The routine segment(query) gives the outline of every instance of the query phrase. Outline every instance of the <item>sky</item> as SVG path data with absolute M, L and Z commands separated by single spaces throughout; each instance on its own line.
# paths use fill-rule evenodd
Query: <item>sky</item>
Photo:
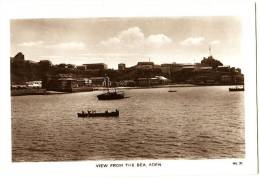
M 207 57 L 211 54 L 215 59 L 220 60 L 223 64 L 242 68 L 243 59 L 241 51 L 241 44 L 242 32 L 241 19 L 238 17 L 215 16 L 209 17 L 175 17 L 119 18 L 102 18 L 68 19 L 20 19 L 11 21 L 11 56 L 15 56 L 18 52 L 22 52 L 25 56 L 26 60 L 38 61 L 43 60 L 50 60 L 53 64 L 68 63 L 77 65 L 102 62 L 107 64 L 109 68 L 117 69 L 118 63 L 125 63 L 127 67 L 135 65 L 140 61 L 151 61 L 156 64 L 169 63 L 196 63 L 201 61 L 203 57 Z M 208 51 L 210 46 L 211 52 Z

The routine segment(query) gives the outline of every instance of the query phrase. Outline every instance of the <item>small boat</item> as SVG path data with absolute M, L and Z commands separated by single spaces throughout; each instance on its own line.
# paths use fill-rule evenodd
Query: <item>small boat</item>
M 168 90 L 168 92 L 177 92 L 177 90 L 170 90 L 172 89 Z
M 230 93 L 231 92 L 240 91 L 244 91 L 244 85 L 241 86 L 243 87 L 238 87 L 236 77 L 235 79 L 235 87 L 229 88 Z
M 83 111 L 79 113 L 77 113 L 78 117 L 118 117 L 119 115 L 119 110 L 115 109 L 117 110 L 110 112 L 106 111 L 102 113 L 97 113 L 94 111 L 90 112 L 92 111 L 86 111 L 88 112 Z
M 237 91 L 244 91 L 244 87 L 239 87 L 235 86 L 237 87 L 229 88 L 229 91 L 233 92 L 234 90 L 234 92 Z
M 168 91 L 169 92 L 177 92 L 177 90 L 174 90 L 171 86 Z
M 121 90 L 121 92 L 116 91 L 116 89 L 114 89 L 114 91 L 107 90 L 107 92 L 97 95 L 97 98 L 100 100 L 110 100 L 121 99 L 125 98 L 124 94 Z
M 122 91 L 117 91 L 116 88 L 109 88 L 111 84 L 110 79 L 109 81 L 109 77 L 105 77 L 104 79 L 104 83 L 103 81 L 105 88 L 106 86 L 106 92 L 101 94 L 97 95 L 98 100 L 113 100 L 126 98 L 124 96 L 124 92 Z

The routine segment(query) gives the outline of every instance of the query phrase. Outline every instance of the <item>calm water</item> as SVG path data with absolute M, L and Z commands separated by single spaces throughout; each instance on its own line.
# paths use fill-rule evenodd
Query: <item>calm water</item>
M 96 96 L 99 92 L 78 93 L 59 95 L 37 96 L 26 96 L 12 97 L 12 135 L 13 161 L 50 161 L 110 159 L 126 160 L 129 159 L 193 159 L 240 158 L 244 157 L 244 92 L 229 92 L 227 86 L 213 87 L 185 87 L 177 88 L 177 93 L 169 93 L 167 88 L 149 89 L 127 90 L 126 95 L 131 97 L 122 100 L 104 101 L 98 101 Z M 82 109 L 95 109 L 102 112 L 107 109 L 111 110 L 117 108 L 120 110 L 120 118 L 97 118 L 87 119 L 77 118 L 76 113 L 82 111 Z

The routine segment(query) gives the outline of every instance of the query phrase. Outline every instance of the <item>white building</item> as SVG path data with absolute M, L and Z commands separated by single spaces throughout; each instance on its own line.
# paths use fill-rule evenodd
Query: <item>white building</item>
M 42 81 L 28 81 L 27 83 L 26 81 L 26 86 L 29 88 L 42 88 Z

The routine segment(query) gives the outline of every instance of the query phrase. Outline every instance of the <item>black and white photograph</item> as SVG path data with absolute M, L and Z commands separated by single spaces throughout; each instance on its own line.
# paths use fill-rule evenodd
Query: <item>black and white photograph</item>
M 12 161 L 59 161 L 92 160 L 179 159 L 208 159 L 231 158 L 244 158 L 245 154 L 244 123 L 244 68 L 241 53 L 241 19 L 237 17 L 185 17 L 155 18 L 100 18 L 78 19 L 20 19 L 11 21 L 11 55 L 12 133 Z
M 252 1 L 235 3 L 231 0 L 224 2 L 198 0 L 194 3 L 189 0 L 169 2 L 156 0 L 137 2 L 126 2 L 99 0 L 76 1 L 62 0 L 37 2 L 10 0 L 14 3 L 1 1 L 0 16 L 6 16 L 1 19 L 0 75 L 2 86 L 0 94 L 0 176 L 26 178 L 36 177 L 43 178 L 49 177 L 66 178 L 104 177 L 108 178 L 131 177 L 160 177 L 214 175 L 253 175 L 259 173 L 258 138 L 257 49 L 257 5 Z

